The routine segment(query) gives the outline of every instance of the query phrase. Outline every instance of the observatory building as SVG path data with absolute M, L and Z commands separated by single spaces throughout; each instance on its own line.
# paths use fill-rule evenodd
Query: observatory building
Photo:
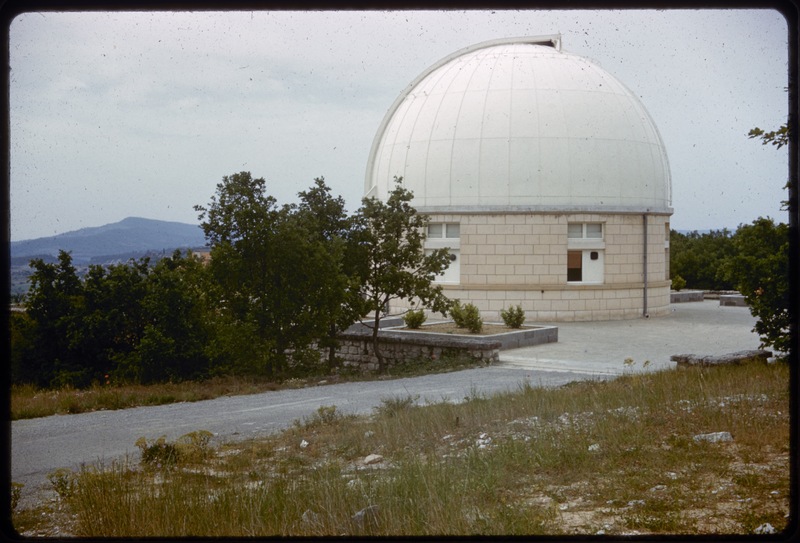
M 642 103 L 622 83 L 588 59 L 562 51 L 560 35 L 493 40 L 459 50 L 425 70 L 396 99 L 382 121 L 369 154 L 365 183 L 365 196 L 386 200 L 397 176 L 414 194 L 413 206 L 431 219 L 426 248 L 449 247 L 453 260 L 445 275 L 437 278 L 448 297 L 477 305 L 486 320 L 498 319 L 500 310 L 520 304 L 530 321 L 565 321 L 628 319 L 667 313 L 670 299 L 669 262 L 669 221 L 672 213 L 670 172 L 666 152 L 657 128 Z

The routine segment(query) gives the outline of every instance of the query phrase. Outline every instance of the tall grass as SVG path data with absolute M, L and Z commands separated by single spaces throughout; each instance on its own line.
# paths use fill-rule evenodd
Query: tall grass
M 75 489 L 63 502 L 76 519 L 73 535 L 90 537 L 327 535 L 610 534 L 718 534 L 749 533 L 767 522 L 778 530 L 787 525 L 789 486 L 789 412 L 788 368 L 784 365 L 751 364 L 738 367 L 698 368 L 624 377 L 608 382 L 579 383 L 553 390 L 523 385 L 517 391 L 490 397 L 470 396 L 466 402 L 417 406 L 413 398 L 387 398 L 371 417 L 342 416 L 330 405 L 277 436 L 244 442 L 218 444 L 208 455 L 181 458 L 173 468 L 158 470 L 131 462 L 86 468 L 77 474 Z M 730 431 L 734 442 L 710 443 L 692 439 L 700 433 Z M 384 460 L 365 466 L 365 455 L 380 454 Z

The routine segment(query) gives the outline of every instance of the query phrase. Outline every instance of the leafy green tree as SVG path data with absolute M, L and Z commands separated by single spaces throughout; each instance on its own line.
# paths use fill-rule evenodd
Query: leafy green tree
M 218 286 L 221 298 L 219 304 L 220 310 L 229 313 L 233 322 L 243 323 L 242 332 L 251 332 L 239 340 L 250 343 L 259 354 L 264 370 L 271 376 L 276 357 L 270 355 L 277 350 L 275 336 L 281 331 L 272 329 L 270 313 L 273 309 L 270 298 L 273 289 L 274 249 L 279 242 L 277 227 L 280 214 L 274 198 L 265 193 L 266 185 L 264 178 L 253 178 L 249 172 L 241 172 L 224 178 L 218 185 L 208 207 L 196 206 L 207 241 L 211 248 L 210 270 Z
M 777 149 L 794 144 L 794 148 L 789 150 L 789 176 L 784 188 L 788 189 L 788 198 L 782 202 L 782 209 L 788 210 L 788 226 L 779 224 L 775 227 L 777 231 L 785 231 L 788 238 L 788 245 L 772 246 L 783 256 L 773 255 L 761 262 L 762 282 L 770 284 L 772 287 L 761 287 L 760 294 L 751 304 L 751 312 L 760 319 L 755 328 L 761 335 L 763 344 L 770 345 L 784 352 L 789 352 L 790 348 L 798 349 L 797 311 L 800 306 L 800 288 L 796 282 L 787 279 L 798 277 L 800 270 L 797 259 L 788 259 L 788 254 L 798 255 L 800 236 L 798 230 L 798 188 L 796 148 L 796 123 L 787 122 L 774 131 L 765 131 L 757 127 L 752 129 L 748 135 L 751 139 L 760 139 L 763 145 L 772 145 Z M 770 230 L 766 219 L 760 218 L 752 224 L 755 229 Z M 787 280 L 781 282 L 774 274 L 783 268 Z M 777 237 L 782 238 L 784 234 L 779 232 Z
M 127 263 L 109 266 L 91 265 L 83 281 L 83 297 L 69 331 L 70 347 L 80 361 L 75 370 L 81 372 L 82 380 L 75 386 L 87 386 L 93 381 L 103 381 L 106 375 L 111 375 L 120 363 L 132 355 L 137 348 L 143 335 L 146 319 L 143 304 L 147 291 L 147 280 L 150 270 L 150 262 L 147 257 L 136 261 L 132 260 Z
M 392 300 L 400 299 L 413 300 L 421 306 L 445 314 L 451 302 L 443 295 L 441 286 L 432 284 L 436 277 L 443 274 L 450 263 L 447 249 L 437 249 L 426 255 L 424 247 L 428 218 L 417 213 L 411 204 L 414 195 L 402 186 L 402 178 L 396 178 L 396 187 L 390 194 L 386 202 L 373 198 L 365 198 L 355 218 L 357 222 L 355 238 L 358 254 L 356 258 L 360 265 L 362 308 L 362 315 L 372 314 L 372 345 L 381 372 L 386 370 L 385 360 L 380 350 L 378 335 L 382 314 L 387 311 Z
M 210 359 L 207 348 L 212 332 L 211 323 L 212 319 L 208 293 L 211 289 L 206 268 L 198 258 L 187 251 L 185 256 L 176 250 L 172 256 L 159 260 L 148 276 L 145 295 L 142 301 L 142 308 L 146 321 L 139 341 L 127 362 L 124 373 L 138 382 L 145 384 L 154 382 L 173 381 L 202 378 L 208 374 Z
M 724 272 L 735 284 L 737 289 L 744 295 L 752 313 L 758 319 L 754 329 L 760 336 L 762 346 L 773 346 L 777 351 L 788 352 L 790 344 L 790 334 L 791 314 L 789 294 L 789 233 L 788 226 L 782 223 L 776 224 L 771 218 L 759 218 L 751 224 L 740 226 L 733 238 L 736 253 L 725 262 Z
M 329 336 L 331 327 L 347 320 L 341 307 L 346 298 L 343 292 L 349 283 L 343 262 L 345 244 L 341 233 L 347 229 L 341 199 L 332 198 L 322 179 L 318 180 L 312 189 L 301 194 L 301 205 L 288 205 L 278 208 L 276 200 L 266 194 L 266 184 L 263 178 L 254 179 L 248 171 L 223 178 L 208 208 L 197 206 L 204 231 L 211 246 L 211 269 L 222 295 L 220 307 L 232 316 L 231 322 L 239 322 L 249 341 L 259 346 L 265 370 L 269 376 L 284 370 L 288 360 L 287 353 L 292 352 L 295 359 L 307 359 L 311 344 Z
M 320 256 L 320 262 L 326 269 L 320 271 L 316 283 L 316 318 L 320 320 L 326 332 L 319 340 L 319 346 L 328 349 L 328 365 L 331 370 L 336 366 L 337 335 L 358 320 L 362 309 L 359 288 L 358 267 L 355 257 L 356 252 L 353 243 L 353 219 L 347 215 L 343 198 L 333 197 L 323 178 L 317 178 L 314 185 L 309 190 L 299 193 L 300 202 L 295 212 L 295 220 L 298 230 L 305 232 L 308 242 L 314 245 Z
M 16 344 L 11 346 L 18 349 L 13 356 L 17 361 L 17 372 L 13 380 L 20 382 L 31 382 L 41 386 L 48 386 L 56 375 L 56 366 L 67 367 L 74 366 L 77 362 L 72 356 L 69 346 L 69 330 L 76 315 L 76 308 L 82 296 L 82 287 L 75 268 L 72 264 L 72 256 L 67 252 L 60 250 L 57 263 L 49 264 L 40 259 L 34 259 L 29 263 L 33 271 L 30 277 L 30 286 L 26 302 L 26 316 L 16 331 L 20 333 Z
M 688 288 L 707 290 L 732 290 L 735 286 L 720 273 L 721 267 L 726 258 L 730 257 L 734 250 L 731 239 L 732 233 L 726 229 L 700 234 L 696 230 L 685 235 L 673 230 L 670 233 L 670 277 L 680 276 L 684 278 Z

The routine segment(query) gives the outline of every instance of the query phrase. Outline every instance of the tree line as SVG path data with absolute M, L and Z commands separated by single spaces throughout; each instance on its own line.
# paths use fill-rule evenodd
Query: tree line
M 735 290 L 744 295 L 752 313 L 758 320 L 754 329 L 759 335 L 763 346 L 773 347 L 781 352 L 788 352 L 790 343 L 789 332 L 791 320 L 789 259 L 790 249 L 789 226 L 784 223 L 776 223 L 773 219 L 761 217 L 749 224 L 740 225 L 733 234 L 726 229 L 704 233 L 692 232 L 684 234 L 671 230 L 670 235 L 670 275 L 674 285 L 699 290 Z
M 80 387 L 108 383 L 151 383 L 205 378 L 220 375 L 261 375 L 276 378 L 328 371 L 338 364 L 335 354 L 338 333 L 368 315 L 374 322 L 373 346 L 382 370 L 386 368 L 377 343 L 377 325 L 392 298 L 414 298 L 420 306 L 446 313 L 450 302 L 433 282 L 450 263 L 446 249 L 425 253 L 424 246 L 427 219 L 411 206 L 412 195 L 399 180 L 386 201 L 365 198 L 357 212 L 348 215 L 342 197 L 334 197 L 322 178 L 316 179 L 312 187 L 299 194 L 299 203 L 281 205 L 267 193 L 266 180 L 241 172 L 223 178 L 207 206 L 195 206 L 211 253 L 207 262 L 191 252 L 177 252 L 156 262 L 146 258 L 106 267 L 92 264 L 85 276 L 79 279 L 69 253 L 61 251 L 55 264 L 34 258 L 24 312 L 13 313 L 10 321 L 12 382 L 49 387 Z

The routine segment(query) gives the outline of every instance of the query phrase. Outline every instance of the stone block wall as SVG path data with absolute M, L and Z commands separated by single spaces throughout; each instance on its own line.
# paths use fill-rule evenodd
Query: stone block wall
M 525 311 L 529 322 L 552 322 L 630 319 L 642 317 L 644 310 L 644 285 L 643 262 L 644 230 L 642 214 L 584 213 L 430 213 L 431 222 L 460 223 L 460 258 L 453 264 L 461 267 L 459 284 L 442 284 L 444 292 L 450 298 L 472 303 L 478 307 L 484 320 L 499 320 L 501 309 L 520 304 Z M 668 234 L 669 230 L 669 215 L 650 214 L 647 218 L 647 312 L 650 317 L 669 314 L 670 295 Z M 602 283 L 568 283 L 567 278 L 568 223 L 603 223 L 604 262 Z M 396 302 L 391 311 L 405 309 L 406 304 Z
M 382 353 L 388 367 L 419 358 L 439 359 L 445 356 L 458 356 L 467 357 L 483 363 L 490 364 L 498 361 L 501 345 L 499 341 L 482 337 L 468 338 L 440 338 L 420 337 L 416 335 L 382 331 L 379 338 Z M 378 370 L 378 361 L 373 352 L 370 335 L 362 331 L 352 330 L 339 335 L 340 347 L 337 353 L 343 360 L 343 366 L 368 371 Z

